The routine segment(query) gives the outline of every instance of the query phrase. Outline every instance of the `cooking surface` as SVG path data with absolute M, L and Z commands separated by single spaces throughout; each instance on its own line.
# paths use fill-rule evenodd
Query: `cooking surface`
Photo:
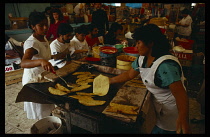
M 40 93 L 45 95 L 51 99 L 59 102 L 59 101 L 64 102 L 69 102 L 72 108 L 81 108 L 84 110 L 92 111 L 101 113 L 106 107 L 112 99 L 116 94 L 119 89 L 124 83 L 110 85 L 109 91 L 107 95 L 103 96 L 94 96 L 93 99 L 98 100 L 103 100 L 107 102 L 103 105 L 99 106 L 85 106 L 79 103 L 78 100 L 67 96 L 72 95 L 76 95 L 76 92 L 69 93 L 69 94 L 61 96 L 51 94 L 48 90 L 48 87 L 55 87 L 55 83 L 59 83 L 67 88 L 72 89 L 68 87 L 67 87 L 65 83 L 60 79 L 58 79 L 54 82 L 35 83 L 31 83 L 24 85 L 31 88 L 39 92 Z M 110 77 L 112 77 L 116 75 L 100 72 L 90 66 L 84 64 L 75 72 L 81 72 L 88 71 L 92 73 L 93 74 L 98 75 L 100 74 Z M 63 77 L 66 81 L 72 83 L 76 83 L 77 77 L 77 75 L 72 75 L 72 73 L 71 73 L 65 77 Z M 93 87 L 93 83 L 89 83 L 89 85 L 92 85 L 90 88 L 84 90 L 78 91 L 77 92 L 84 92 L 89 93 L 93 92 Z

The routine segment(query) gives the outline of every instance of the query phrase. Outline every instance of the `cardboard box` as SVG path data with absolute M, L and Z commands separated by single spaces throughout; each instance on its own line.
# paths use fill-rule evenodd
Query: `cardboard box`
M 179 52 L 171 51 L 172 55 L 176 56 L 178 59 L 187 60 L 192 60 L 193 58 L 193 51 L 191 50 L 186 50 L 183 52 Z

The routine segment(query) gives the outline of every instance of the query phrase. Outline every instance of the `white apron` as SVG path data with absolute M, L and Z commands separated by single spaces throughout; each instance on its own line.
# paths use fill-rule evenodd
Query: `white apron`
M 176 101 L 170 90 L 171 89 L 165 89 L 157 87 L 154 82 L 155 74 L 155 73 L 159 65 L 165 60 L 170 59 L 175 61 L 181 66 L 177 58 L 171 55 L 166 55 L 157 59 L 150 68 L 142 68 L 143 60 L 144 60 L 144 56 L 140 56 L 139 59 L 139 68 L 141 77 L 143 82 L 148 90 L 152 93 L 153 97 L 153 102 L 155 107 L 157 119 L 156 125 L 160 128 L 165 130 L 172 131 L 176 131 L 176 121 L 178 116 L 178 112 L 176 104 Z M 183 81 L 184 77 L 182 72 L 182 76 L 181 78 L 183 83 Z
M 54 104 L 42 104 L 30 102 L 24 102 L 24 111 L 26 111 L 28 120 L 29 119 L 41 119 L 45 117 L 50 115 L 54 107 Z M 32 60 L 39 59 L 44 59 L 49 60 L 51 55 L 49 43 L 48 42 L 46 38 L 45 39 L 46 42 L 41 42 L 37 40 L 37 39 L 33 37 L 33 34 L 25 41 L 24 46 L 24 52 L 25 54 L 25 50 L 31 47 L 32 47 L 38 51 L 38 54 L 34 55 L 32 58 Z M 24 68 L 24 71 L 22 79 L 22 84 L 23 86 L 28 83 L 35 83 L 40 81 L 39 74 L 40 74 L 45 71 L 40 65 L 39 67 L 29 68 Z M 34 44 L 36 46 L 31 46 Z

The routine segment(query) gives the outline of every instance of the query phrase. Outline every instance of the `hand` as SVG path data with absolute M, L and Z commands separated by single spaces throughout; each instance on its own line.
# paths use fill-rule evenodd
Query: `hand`
M 184 118 L 180 118 L 180 116 L 179 116 L 176 123 L 177 124 L 176 131 L 177 134 L 190 134 L 191 133 L 188 120 Z
M 41 65 L 44 69 L 45 70 L 49 72 L 51 72 L 55 71 L 51 63 L 46 60 L 42 59 L 41 61 Z

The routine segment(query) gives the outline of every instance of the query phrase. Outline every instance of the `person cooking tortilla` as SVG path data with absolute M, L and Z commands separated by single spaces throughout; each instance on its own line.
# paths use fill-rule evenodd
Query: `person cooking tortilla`
M 154 134 L 178 134 L 182 133 L 186 134 L 190 133 L 189 120 L 189 108 L 188 97 L 183 82 L 184 78 L 182 68 L 179 61 L 175 56 L 171 55 L 169 51 L 170 47 L 169 43 L 165 36 L 160 31 L 159 27 L 154 24 L 149 24 L 142 27 L 136 29 L 132 36 L 136 41 L 136 47 L 138 50 L 140 56 L 132 63 L 132 68 L 129 70 L 117 76 L 110 78 L 110 84 L 117 83 L 125 82 L 130 80 L 134 78 L 140 74 L 143 82 L 147 89 L 151 92 L 157 118 L 156 124 L 153 129 L 151 133 Z

